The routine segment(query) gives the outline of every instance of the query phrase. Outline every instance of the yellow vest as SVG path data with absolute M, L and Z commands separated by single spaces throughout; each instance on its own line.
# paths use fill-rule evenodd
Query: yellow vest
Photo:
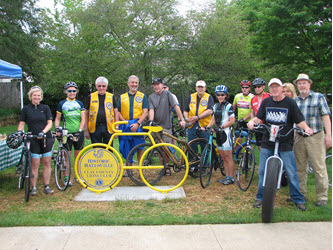
M 91 96 L 89 113 L 88 124 L 88 129 L 90 133 L 94 133 L 96 128 L 96 124 L 99 106 L 98 92 L 97 91 L 93 93 L 92 92 Z M 114 113 L 113 98 L 113 94 L 106 92 L 104 105 L 106 117 L 107 124 L 107 128 L 109 133 L 113 133 L 113 131 L 111 127 L 114 122 Z
M 193 93 L 192 95 L 191 93 L 191 99 L 189 107 L 189 118 L 196 116 L 197 100 L 197 93 Z M 210 94 L 206 93 L 205 93 L 203 97 L 201 98 L 199 106 L 198 115 L 202 114 L 208 107 L 208 102 Z M 199 120 L 199 123 L 200 127 L 204 127 L 208 125 L 212 117 L 211 115 L 210 115 L 205 118 Z M 194 126 L 192 124 L 192 126 L 190 128 Z
M 139 119 L 141 116 L 143 112 L 142 106 L 143 104 L 144 94 L 138 91 L 137 91 L 134 97 L 133 108 L 133 119 Z M 125 93 L 120 96 L 121 100 L 121 113 L 125 120 L 130 120 L 130 105 L 129 94 L 127 93 Z

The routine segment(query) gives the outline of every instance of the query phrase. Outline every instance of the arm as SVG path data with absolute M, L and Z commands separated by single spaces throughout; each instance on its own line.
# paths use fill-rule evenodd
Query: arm
M 221 124 L 223 125 L 223 128 L 227 128 L 232 126 L 235 122 L 235 117 L 233 116 L 234 117 L 230 117 L 228 122 L 226 122 L 225 124 Z
M 313 134 L 313 130 L 307 125 L 305 121 L 303 121 L 297 124 L 297 126 L 298 126 L 302 129 L 308 134 L 311 135 Z
M 152 121 L 154 120 L 154 109 L 149 109 L 149 120 Z
M 81 121 L 79 127 L 79 131 L 83 131 L 85 126 L 85 120 L 86 114 L 85 116 L 85 111 L 81 111 Z
M 252 130 L 254 129 L 254 124 L 257 124 L 262 122 L 262 120 L 257 117 L 254 117 L 254 118 L 250 120 L 247 124 L 247 127 Z
M 144 108 L 146 109 L 143 109 L 143 112 L 137 123 L 131 125 L 131 130 L 132 132 L 136 132 L 141 125 L 148 115 L 148 109 Z
M 245 121 L 251 118 L 252 109 L 251 111 L 248 115 L 243 118 L 244 122 Z
M 18 125 L 18 129 L 16 130 L 20 131 L 24 131 L 25 123 L 26 122 L 20 121 Z
M 90 139 L 90 136 L 88 128 L 89 111 L 90 110 L 85 110 L 85 133 L 84 131 L 85 137 L 86 139 Z
M 324 143 L 326 147 L 326 149 L 330 149 L 328 148 L 332 147 L 332 134 L 331 129 L 332 129 L 331 125 L 331 121 L 329 115 L 324 115 L 323 117 L 322 115 L 322 120 L 324 125 L 326 134 L 324 139 Z
M 185 128 L 186 123 L 181 111 L 179 106 L 178 105 L 174 105 L 173 108 L 174 108 L 176 112 L 178 117 L 178 121 L 181 120 L 180 123 L 181 127 Z
M 52 126 L 52 120 L 47 120 L 47 125 L 45 127 L 41 132 L 43 132 L 45 134 L 51 130 Z
M 251 109 L 251 118 L 252 120 L 255 116 L 255 112 L 254 109 Z

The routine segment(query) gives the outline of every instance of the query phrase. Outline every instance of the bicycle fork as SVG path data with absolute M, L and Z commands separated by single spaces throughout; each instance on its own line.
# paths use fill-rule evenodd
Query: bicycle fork
M 267 158 L 269 159 L 266 160 L 264 173 L 263 186 L 265 186 L 266 182 L 267 169 L 271 163 L 275 161 L 274 159 L 277 159 L 280 163 L 279 169 L 278 180 L 276 189 L 279 190 L 281 186 L 281 182 L 283 170 L 283 163 L 282 159 L 278 156 L 279 143 L 278 140 L 275 144 L 274 153 L 274 155 Z

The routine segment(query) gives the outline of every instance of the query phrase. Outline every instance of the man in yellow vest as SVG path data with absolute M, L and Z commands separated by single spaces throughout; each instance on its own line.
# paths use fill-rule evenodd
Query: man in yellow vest
M 196 90 L 197 92 L 190 95 L 184 107 L 184 116 L 187 123 L 191 123 L 192 125 L 188 130 L 188 142 L 196 138 L 204 138 L 209 139 L 209 132 L 201 131 L 196 128 L 202 127 L 206 127 L 209 123 L 212 117 L 214 102 L 213 98 L 210 94 L 206 93 L 206 83 L 200 79 L 196 84 Z M 192 170 L 191 168 L 190 171 L 196 171 L 197 166 L 192 166 Z M 197 152 L 197 147 L 192 149 Z M 203 149 L 204 145 L 200 145 Z
M 120 129 L 127 132 L 137 132 L 141 125 L 144 121 L 148 115 L 148 100 L 145 94 L 139 91 L 138 92 L 139 83 L 139 79 L 136 75 L 131 75 L 128 79 L 127 84 L 129 88 L 129 91 L 121 95 L 118 101 L 117 106 L 119 113 L 119 121 L 129 121 L 129 125 L 121 125 Z M 129 152 L 133 147 L 141 143 L 144 143 L 144 136 L 133 136 L 132 140 L 122 141 L 122 137 L 119 137 L 119 149 L 125 159 L 126 159 Z M 137 149 L 137 156 L 139 160 L 143 153 L 142 149 Z
M 86 107 L 85 132 L 85 138 L 90 139 L 92 143 L 108 143 L 114 131 L 113 131 L 111 126 L 114 122 L 118 121 L 118 111 L 117 106 L 114 95 L 106 91 L 108 86 L 108 80 L 104 77 L 101 76 L 96 79 L 95 84 L 97 91 L 90 94 L 88 100 Z
M 197 92 L 190 95 L 185 105 L 184 110 L 184 115 L 186 122 L 193 124 L 188 131 L 188 142 L 198 137 L 197 134 L 199 133 L 199 137 L 209 139 L 209 132 L 205 132 L 203 131 L 197 132 L 197 127 L 204 127 L 208 125 L 212 117 L 214 102 L 213 98 L 210 94 L 206 93 L 206 83 L 200 79 L 196 84 L 196 90 Z

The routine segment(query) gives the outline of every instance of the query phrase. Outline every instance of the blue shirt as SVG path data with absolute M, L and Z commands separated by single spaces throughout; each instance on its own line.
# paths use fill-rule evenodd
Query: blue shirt
M 317 133 L 323 130 L 323 127 L 322 116 L 326 115 L 330 115 L 330 110 L 326 101 L 325 97 L 321 93 L 317 93 L 311 90 L 309 94 L 303 99 L 300 95 L 295 98 L 295 100 L 304 117 L 305 117 L 305 121 L 309 127 L 313 130 L 314 133 Z

